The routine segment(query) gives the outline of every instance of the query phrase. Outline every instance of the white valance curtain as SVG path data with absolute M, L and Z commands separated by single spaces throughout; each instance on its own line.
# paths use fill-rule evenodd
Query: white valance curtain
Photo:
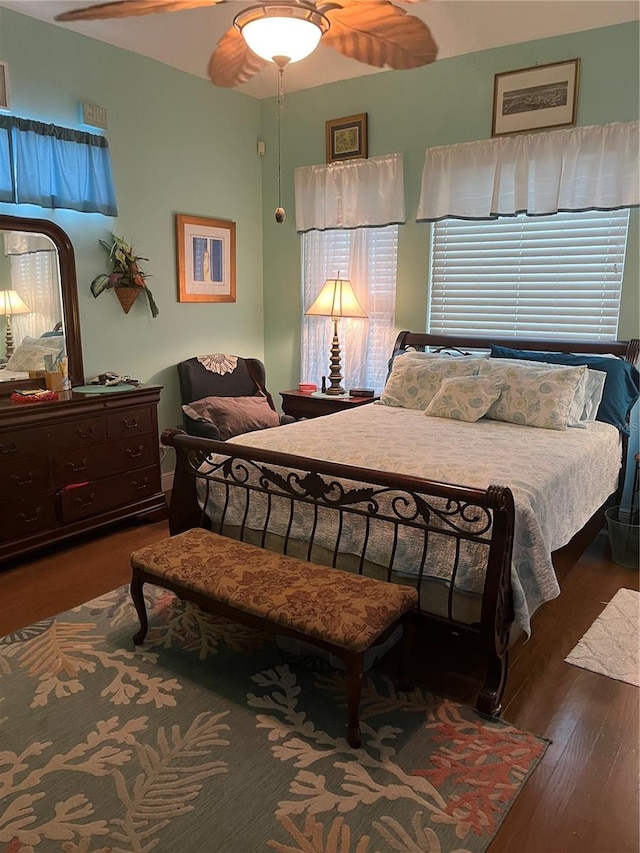
M 448 217 L 478 219 L 521 213 L 548 215 L 559 211 L 606 210 L 640 205 L 640 122 L 634 121 L 507 137 L 430 148 L 426 151 L 417 221 L 438 220 Z
M 353 160 L 325 165 L 300 167 L 295 170 L 295 194 L 296 228 L 299 233 L 315 230 L 348 229 L 363 227 L 378 227 L 405 222 L 405 212 L 403 154 L 391 154 L 373 158 Z

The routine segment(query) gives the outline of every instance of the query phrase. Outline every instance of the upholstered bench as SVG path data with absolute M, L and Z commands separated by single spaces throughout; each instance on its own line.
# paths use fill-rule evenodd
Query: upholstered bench
M 359 711 L 364 652 L 388 639 L 399 623 L 403 624 L 403 658 L 408 644 L 410 613 L 417 605 L 416 589 L 313 564 L 197 528 L 163 540 L 134 552 L 131 556 L 132 575 L 131 594 L 142 626 L 133 639 L 136 646 L 144 641 L 148 627 L 143 588 L 146 582 L 166 588 L 210 612 L 260 628 L 269 627 L 277 633 L 313 643 L 341 658 L 346 670 L 348 717 L 348 741 L 354 748 L 360 745 Z

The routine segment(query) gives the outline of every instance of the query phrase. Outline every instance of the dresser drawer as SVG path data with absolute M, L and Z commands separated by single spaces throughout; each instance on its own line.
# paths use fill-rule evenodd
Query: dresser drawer
M 152 411 L 148 406 L 135 409 L 127 410 L 107 414 L 106 418 L 107 426 L 107 436 L 111 439 L 117 439 L 127 436 L 150 432 L 152 427 Z
M 58 423 L 46 429 L 46 438 L 49 449 L 76 448 L 86 446 L 104 441 L 106 436 L 105 418 L 100 415 L 93 417 L 87 417 Z
M 0 540 L 5 541 L 22 538 L 57 526 L 55 494 L 50 494 L 29 500 L 17 501 L 3 505 L 0 515 Z
M 33 457 L 22 458 L 0 465 L 0 502 L 5 502 L 31 498 L 45 493 L 51 489 L 51 479 L 49 469 L 49 463 L 47 457 L 41 456 L 31 456 Z
M 22 457 L 41 454 L 45 448 L 45 444 L 48 440 L 48 429 L 44 427 L 26 429 L 19 431 L 6 432 L 0 435 L 0 464 Z
M 102 479 L 117 473 L 148 466 L 156 462 L 156 448 L 150 434 L 123 439 L 112 443 L 65 451 L 53 455 L 52 462 L 54 482 L 58 488 L 71 484 Z
M 64 489 L 60 494 L 61 508 L 63 523 L 68 523 L 156 494 L 160 491 L 160 471 L 155 465 L 150 467 L 77 486 Z

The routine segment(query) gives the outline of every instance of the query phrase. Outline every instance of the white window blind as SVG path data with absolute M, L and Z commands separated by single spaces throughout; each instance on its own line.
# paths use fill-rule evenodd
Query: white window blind
M 539 217 L 516 216 L 487 221 L 442 220 L 433 225 L 428 330 L 436 334 L 474 333 L 493 337 L 514 336 L 572 340 L 585 339 L 604 340 L 617 338 L 620 301 L 629 214 L 628 209 L 613 211 L 597 211 L 562 213 Z
M 351 280 L 356 295 L 368 315 L 366 320 L 342 318 L 337 325 L 342 357 L 341 367 L 344 378 L 342 385 L 347 390 L 354 387 L 368 387 L 381 391 L 387 375 L 387 365 L 393 343 L 397 260 L 398 226 L 343 230 L 311 231 L 302 235 L 303 259 L 303 312 L 310 307 L 327 279 L 339 276 Z M 308 317 L 303 315 L 302 327 L 301 380 L 319 383 L 322 375 L 328 376 L 333 325 L 329 317 Z

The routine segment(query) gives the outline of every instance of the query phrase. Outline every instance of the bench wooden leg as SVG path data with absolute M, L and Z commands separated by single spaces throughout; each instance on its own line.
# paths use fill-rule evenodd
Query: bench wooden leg
M 359 709 L 361 694 L 363 671 L 363 653 L 345 652 L 343 657 L 346 669 L 346 677 L 348 720 L 348 743 L 354 748 L 359 748 L 361 744 L 361 735 L 359 723 Z
M 134 635 L 133 640 L 134 644 L 138 645 L 142 644 L 146 636 L 148 629 L 148 622 L 143 592 L 143 588 L 144 584 L 138 569 L 134 568 L 133 571 L 130 589 L 132 599 L 140 621 L 140 630 Z

